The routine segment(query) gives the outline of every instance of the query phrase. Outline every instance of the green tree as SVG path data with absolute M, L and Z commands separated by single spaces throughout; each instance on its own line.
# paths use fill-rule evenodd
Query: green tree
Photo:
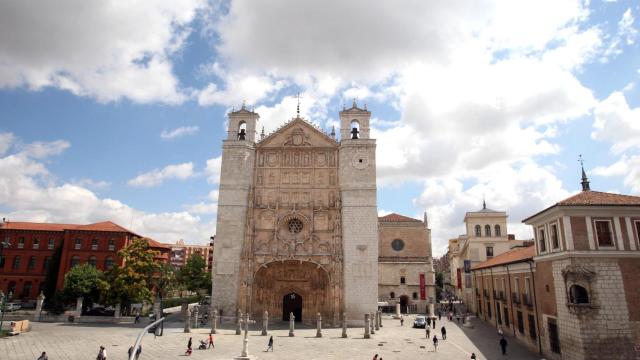
M 175 270 L 170 264 L 166 264 L 159 265 L 156 273 L 152 279 L 152 286 L 155 291 L 157 296 L 161 298 L 166 298 L 168 292 L 169 292 L 177 287 L 177 283 Z
M 442 294 L 444 287 L 444 273 L 439 271 L 437 272 L 436 273 L 436 298 L 438 301 L 442 300 Z
M 180 281 L 189 291 L 195 291 L 203 289 L 210 290 L 211 286 L 211 275 L 206 269 L 206 264 L 204 259 L 197 253 L 191 255 L 184 266 L 180 269 Z
M 63 292 L 64 296 L 70 299 L 81 297 L 85 298 L 85 303 L 89 306 L 99 299 L 100 291 L 99 286 L 102 275 L 102 272 L 98 270 L 93 266 L 88 264 L 82 264 L 72 268 L 65 274 Z
M 114 267 L 105 273 L 105 279 L 101 284 L 101 288 L 104 302 L 110 304 L 134 302 L 134 303 L 141 302 L 145 300 L 151 300 L 152 294 L 151 289 L 153 282 L 153 277 L 158 269 L 158 265 L 154 262 L 157 252 L 149 249 L 148 243 L 147 239 L 138 238 L 134 238 L 130 244 L 121 249 L 118 253 L 119 258 L 123 260 L 124 265 L 121 267 Z

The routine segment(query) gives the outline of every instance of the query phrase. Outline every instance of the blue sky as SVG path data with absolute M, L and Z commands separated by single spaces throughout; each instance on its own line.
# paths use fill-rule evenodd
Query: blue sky
M 83 223 L 109 219 L 160 241 L 202 243 L 214 234 L 221 146 L 227 112 L 244 101 L 261 115 L 261 124 L 268 133 L 295 115 L 296 94 L 301 93 L 302 115 L 329 131 L 343 105 L 356 99 L 374 113 L 373 134 L 377 139 L 378 201 L 380 213 L 396 212 L 419 218 L 426 209 L 433 231 L 435 255 L 446 251 L 446 240 L 461 234 L 464 212 L 480 208 L 483 196 L 490 207 L 509 212 L 509 232 L 526 239 L 531 232 L 519 222 L 523 218 L 579 190 L 578 155 L 582 153 L 594 190 L 640 195 L 640 87 L 639 4 L 633 1 L 544 1 L 528 2 L 493 0 L 463 4 L 411 1 L 400 7 L 394 2 L 286 1 L 257 2 L 192 0 L 129 4 L 65 1 L 52 5 L 24 2 L 0 5 L 0 215 L 11 220 Z

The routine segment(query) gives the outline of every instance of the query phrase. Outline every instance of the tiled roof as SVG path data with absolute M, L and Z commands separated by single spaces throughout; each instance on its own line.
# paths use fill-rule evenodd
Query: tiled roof
M 154 248 L 158 248 L 171 249 L 171 246 L 161 243 L 149 238 L 144 238 L 148 241 L 149 247 Z
M 11 221 L 0 224 L 0 229 L 19 230 L 24 230 L 47 231 L 63 231 L 70 228 L 78 226 L 77 225 L 69 224 L 45 223 L 23 222 L 15 222 Z
M 525 222 L 530 219 L 556 206 L 640 206 L 640 196 L 635 196 L 618 194 L 587 190 L 589 191 L 582 191 L 577 194 L 563 200 L 535 214 L 530 216 L 522 221 Z
M 123 232 L 135 234 L 135 233 L 110 221 L 106 221 L 102 222 L 85 225 L 77 225 L 71 229 L 77 230 L 98 231 L 121 232 Z
M 413 218 L 412 218 L 394 213 L 392 213 L 385 216 L 379 217 L 378 218 L 379 222 L 421 222 L 423 221 Z
M 487 268 L 500 265 L 504 265 L 528 260 L 533 258 L 535 255 L 535 246 L 529 246 L 527 247 L 521 247 L 515 248 L 507 252 L 494 257 L 473 267 L 472 270 Z

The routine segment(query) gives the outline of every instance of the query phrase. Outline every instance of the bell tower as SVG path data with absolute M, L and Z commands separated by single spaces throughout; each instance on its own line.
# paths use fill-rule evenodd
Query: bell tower
M 378 223 L 376 189 L 375 139 L 371 139 L 369 126 L 371 114 L 366 108 L 359 108 L 354 100 L 352 107 L 339 112 L 341 124 L 341 135 L 339 151 L 340 166 L 339 171 L 339 181 L 342 206 L 341 211 L 343 236 L 345 307 L 348 319 L 360 319 L 363 313 L 370 313 L 376 311 L 378 294 Z
M 257 125 L 259 118 L 259 114 L 247 109 L 244 104 L 243 104 L 240 110 L 231 112 L 228 116 L 229 118 L 228 133 L 227 140 L 245 140 L 255 144 L 257 132 Z

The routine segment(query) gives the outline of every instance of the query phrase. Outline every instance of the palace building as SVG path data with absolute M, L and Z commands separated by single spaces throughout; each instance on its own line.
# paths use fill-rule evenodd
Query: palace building
M 212 306 L 222 311 L 223 316 L 234 316 L 239 309 L 257 319 L 267 310 L 271 318 L 287 320 L 292 312 L 296 321 L 313 321 L 319 312 L 325 321 L 338 325 L 344 312 L 350 322 L 362 322 L 363 314 L 376 311 L 379 298 L 379 241 L 376 190 L 375 140 L 370 138 L 369 125 L 371 114 L 366 108 L 359 108 L 354 101 L 353 106 L 340 112 L 340 139 L 332 132 L 327 134 L 298 115 L 268 136 L 257 134 L 259 115 L 243 107 L 229 114 L 228 136 L 223 142 L 216 240 L 212 273 L 213 283 Z M 408 260 L 423 262 L 430 286 L 434 283 L 431 262 L 431 244 L 424 225 L 418 232 L 428 251 L 422 251 L 421 258 Z

